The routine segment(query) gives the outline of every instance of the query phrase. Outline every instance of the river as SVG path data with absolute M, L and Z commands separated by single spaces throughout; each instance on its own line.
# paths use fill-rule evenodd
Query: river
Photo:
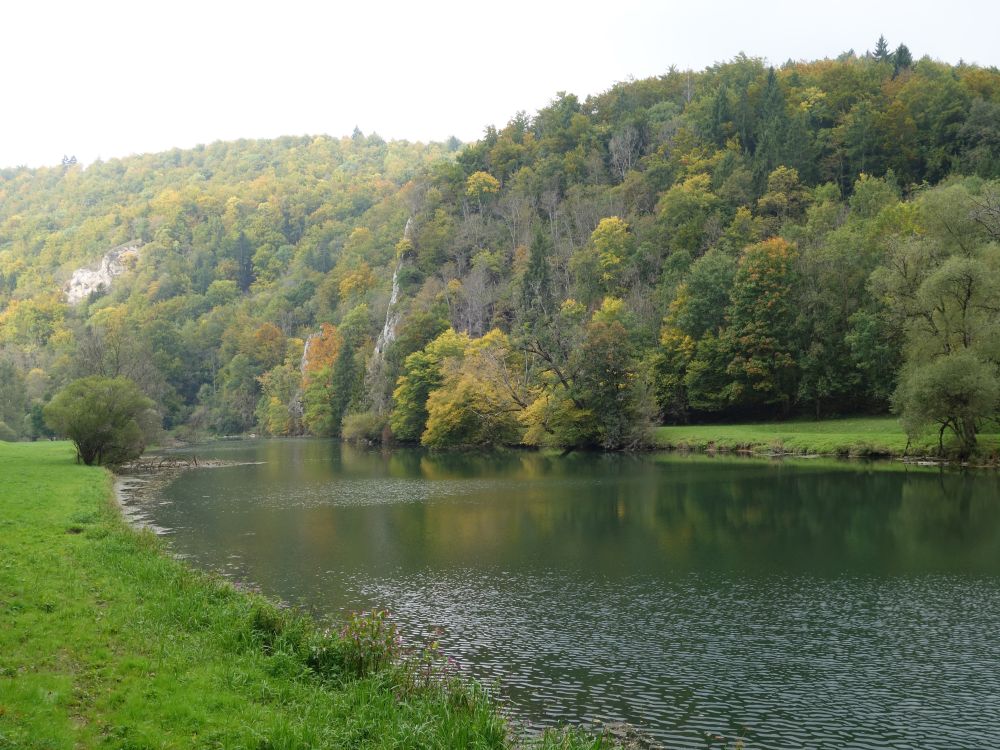
M 349 610 L 386 607 L 411 640 L 435 639 L 468 673 L 492 685 L 528 728 L 570 723 L 628 721 L 671 748 L 723 747 L 741 737 L 745 747 L 974 748 L 1000 746 L 1000 474 L 907 467 L 901 464 L 666 455 L 429 454 L 418 450 L 372 451 L 320 440 L 277 440 L 217 444 L 193 450 L 199 456 L 244 464 L 185 472 L 146 504 L 145 515 L 167 531 L 171 549 L 194 564 L 257 584 L 263 591 L 329 619 Z

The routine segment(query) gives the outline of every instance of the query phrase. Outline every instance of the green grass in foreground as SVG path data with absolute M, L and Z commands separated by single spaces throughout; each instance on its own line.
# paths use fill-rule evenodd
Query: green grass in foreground
M 310 620 L 278 609 L 259 597 L 239 592 L 221 580 L 194 571 L 164 554 L 156 537 L 128 529 L 110 498 L 110 476 L 102 469 L 74 465 L 72 448 L 66 443 L 0 444 L 0 749 L 83 748 L 245 748 L 249 750 L 319 748 L 509 748 L 508 727 L 480 688 L 453 680 L 414 681 L 414 671 L 395 665 L 358 669 L 358 654 L 345 639 L 324 633 Z M 544 737 L 538 744 L 551 748 L 607 747 L 606 741 L 569 733 Z
M 897 419 L 890 417 L 857 418 L 739 424 L 720 424 L 685 426 L 666 426 L 658 428 L 656 435 L 657 444 L 662 447 L 699 450 L 714 449 L 728 451 L 741 450 L 856 456 L 891 455 L 928 455 L 937 452 L 937 435 L 933 430 L 911 443 L 907 452 L 907 438 Z M 982 434 L 979 439 L 981 451 L 995 451 L 1000 442 L 1000 434 Z

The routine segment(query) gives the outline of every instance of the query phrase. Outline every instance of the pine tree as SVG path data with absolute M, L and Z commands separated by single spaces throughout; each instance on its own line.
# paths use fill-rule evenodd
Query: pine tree
M 913 63 L 912 55 L 905 44 L 900 44 L 892 56 L 892 60 L 894 64 L 894 75 L 898 75 L 901 70 L 909 69 Z
M 725 145 L 727 135 L 731 127 L 731 116 L 729 106 L 729 94 L 728 87 L 724 84 L 719 87 L 714 100 L 711 117 L 710 130 L 713 141 L 721 147 Z
M 553 301 L 548 257 L 551 251 L 551 242 L 540 227 L 536 227 L 530 248 L 530 253 L 521 288 L 521 319 L 529 328 L 551 316 Z
M 237 266 L 237 282 L 242 292 L 247 292 L 254 281 L 255 277 L 252 260 L 253 254 L 252 248 L 248 239 L 243 231 L 240 231 L 233 246 L 233 253 Z
M 878 62 L 889 62 L 891 57 L 888 44 L 884 36 L 880 35 L 873 54 L 874 59 Z
M 788 118 L 785 98 L 774 69 L 769 68 L 766 84 L 761 96 L 759 107 L 759 117 L 755 139 L 754 166 L 755 176 L 761 184 L 773 169 L 781 163 L 781 151 L 786 139 L 788 127 Z

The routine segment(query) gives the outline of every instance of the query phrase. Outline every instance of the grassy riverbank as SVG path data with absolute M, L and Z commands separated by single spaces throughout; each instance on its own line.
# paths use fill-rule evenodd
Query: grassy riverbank
M 0 749 L 65 748 L 288 748 L 509 748 L 508 726 L 480 689 L 439 675 L 426 679 L 426 667 L 386 665 L 381 657 L 394 646 L 372 648 L 321 630 L 316 624 L 167 557 L 155 536 L 128 529 L 110 498 L 111 479 L 105 470 L 74 465 L 72 448 L 66 443 L 0 444 Z M 543 747 L 605 747 L 605 742 L 574 736 L 544 738 Z M 358 629 L 358 641 L 364 644 L 371 632 Z M 371 640 L 379 642 L 392 633 L 380 630 Z
M 856 456 L 878 456 L 927 455 L 937 452 L 937 435 L 933 430 L 907 445 L 908 440 L 897 419 L 890 417 L 858 418 L 740 424 L 719 424 L 659 427 L 656 433 L 658 446 L 674 449 L 767 452 Z M 980 447 L 984 452 L 995 451 L 1000 442 L 1000 435 L 987 433 L 980 436 Z

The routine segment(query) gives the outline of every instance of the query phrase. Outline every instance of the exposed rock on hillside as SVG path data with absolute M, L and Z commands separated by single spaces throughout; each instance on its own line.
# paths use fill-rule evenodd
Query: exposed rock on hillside
M 129 242 L 109 250 L 97 265 L 76 269 L 64 288 L 67 303 L 74 305 L 86 300 L 92 293 L 110 290 L 113 279 L 133 268 L 140 251 L 140 244 L 136 242 Z
M 399 326 L 403 316 L 403 310 L 400 305 L 400 271 L 408 260 L 412 244 L 413 221 L 411 216 L 407 221 L 404 229 L 402 241 L 397 247 L 397 261 L 392 280 L 391 294 L 387 307 L 384 326 L 376 341 L 372 357 L 369 362 L 366 376 L 367 388 L 374 411 L 379 414 L 387 413 L 391 405 L 392 385 L 389 381 L 386 372 L 385 353 L 396 339 Z

